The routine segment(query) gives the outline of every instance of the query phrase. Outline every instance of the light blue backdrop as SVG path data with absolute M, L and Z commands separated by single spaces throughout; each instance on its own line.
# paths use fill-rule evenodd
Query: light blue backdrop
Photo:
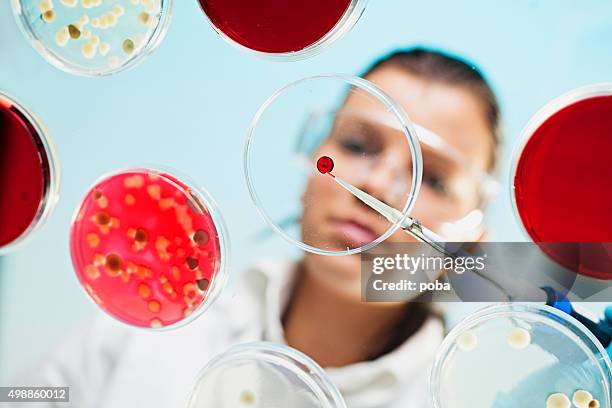
M 0 0 L 0 88 L 15 96 L 42 118 L 55 138 L 63 168 L 61 201 L 49 223 L 26 247 L 4 259 L 1 272 L 0 303 L 0 384 L 6 384 L 10 375 L 38 359 L 70 330 L 90 318 L 95 310 L 74 279 L 68 253 L 68 231 L 71 214 L 85 190 L 99 176 L 114 169 L 151 163 L 165 165 L 190 175 L 217 199 L 229 226 L 233 250 L 232 269 L 235 274 L 257 255 L 287 250 L 287 244 L 275 238 L 263 245 L 255 243 L 251 236 L 265 226 L 251 205 L 242 176 L 241 158 L 245 131 L 255 110 L 273 90 L 298 77 L 327 72 L 358 73 L 376 57 L 397 47 L 421 44 L 435 46 L 464 55 L 480 65 L 495 85 L 505 113 L 506 159 L 515 138 L 531 115 L 550 99 L 572 88 L 596 82 L 612 81 L 612 2 L 608 0 L 478 0 L 452 1 L 372 0 L 362 20 L 350 34 L 318 57 L 299 63 L 276 63 L 257 59 L 226 44 L 206 23 L 195 0 L 177 0 L 170 32 L 158 51 L 136 69 L 112 77 L 94 80 L 70 76 L 51 67 L 25 41 L 13 20 L 8 0 Z M 492 226 L 495 238 L 502 240 L 522 240 L 509 205 L 507 184 L 492 211 Z

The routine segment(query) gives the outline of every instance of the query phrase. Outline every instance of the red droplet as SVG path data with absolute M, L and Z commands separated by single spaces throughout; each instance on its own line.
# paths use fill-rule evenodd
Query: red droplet
M 329 173 L 333 170 L 334 166 L 334 164 L 333 159 L 327 156 L 323 156 L 318 159 L 317 164 L 317 168 L 320 173 L 324 174 Z

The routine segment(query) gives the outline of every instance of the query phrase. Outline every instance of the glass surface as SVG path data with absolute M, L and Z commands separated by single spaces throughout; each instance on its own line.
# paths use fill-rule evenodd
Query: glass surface
M 468 317 L 449 333 L 440 350 L 433 368 L 431 388 L 435 408 L 500 407 L 546 407 L 547 399 L 554 394 L 564 393 L 570 400 L 575 392 L 581 390 L 588 391 L 604 407 L 610 407 L 610 378 L 612 367 L 605 351 L 591 333 L 575 319 L 551 307 L 532 304 L 503 304 L 485 308 Z M 520 389 L 528 389 L 528 392 L 516 393 Z
M 291 348 L 271 343 L 261 342 L 235 346 L 211 361 L 202 371 L 195 385 L 188 408 L 240 408 L 257 407 L 261 408 L 274 407 L 309 408 L 345 408 L 346 406 L 338 390 L 319 366 L 305 355 Z
M 415 131 L 403 111 L 372 83 L 355 77 L 330 75 L 302 79 L 285 87 L 268 99 L 256 115 L 249 133 L 245 149 L 245 174 L 251 196 L 260 213 L 273 229 L 301 249 L 325 255 L 343 255 L 361 252 L 374 246 L 395 232 L 410 211 L 417 195 L 422 175 L 420 149 Z M 340 186 L 325 172 L 321 172 L 317 165 L 323 157 L 334 167 L 331 173 L 400 211 L 404 216 L 393 224 Z

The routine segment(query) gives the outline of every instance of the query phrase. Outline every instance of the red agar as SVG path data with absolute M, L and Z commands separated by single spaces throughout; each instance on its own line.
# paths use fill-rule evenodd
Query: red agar
M 214 221 L 202 202 L 194 196 L 188 187 L 168 174 L 150 172 L 143 170 L 135 170 L 111 176 L 98 183 L 86 196 L 79 210 L 71 232 L 71 252 L 74 266 L 81 284 L 98 305 L 115 318 L 135 326 L 155 328 L 174 324 L 185 319 L 205 301 L 208 287 L 215 277 L 220 264 L 220 244 Z
M 332 30 L 348 10 L 352 0 L 199 0 L 202 8 L 216 28 L 236 42 L 248 48 L 258 51 L 270 53 L 284 53 L 300 51 L 316 43 Z
M 334 166 L 334 164 L 333 159 L 327 156 L 321 156 L 317 161 L 317 168 L 320 173 L 325 174 L 329 173 L 333 170 Z
M 543 250 L 550 256 L 565 266 L 579 273 L 602 278 L 612 278 L 611 264 L 612 242 L 612 167 L 609 160 L 612 149 L 612 96 L 601 96 L 582 100 L 566 107 L 553 115 L 536 130 L 525 146 L 518 163 L 514 181 L 516 204 L 522 221 L 534 242 L 573 243 L 558 245 L 542 245 Z M 604 257 L 597 260 L 592 258 L 598 253 Z
M 40 137 L 28 119 L 14 106 L 0 99 L 0 247 L 7 245 L 21 237 L 34 222 L 42 204 L 43 199 L 50 182 L 50 169 L 47 156 L 42 145 Z

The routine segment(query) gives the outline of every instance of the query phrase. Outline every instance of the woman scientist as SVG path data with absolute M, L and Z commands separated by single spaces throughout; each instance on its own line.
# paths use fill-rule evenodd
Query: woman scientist
M 27 379 L 28 384 L 69 386 L 72 406 L 104 408 L 134 407 L 165 408 L 186 406 L 193 382 L 199 371 L 209 359 L 236 343 L 263 340 L 285 343 L 305 353 L 325 368 L 344 396 L 349 408 L 400 407 L 428 407 L 428 373 L 435 353 L 444 336 L 442 320 L 423 302 L 369 303 L 361 301 L 359 256 L 327 257 L 307 253 L 298 264 L 276 260 L 256 264 L 243 275 L 244 288 L 227 302 L 218 304 L 202 317 L 184 328 L 167 332 L 136 331 L 103 317 L 63 345 L 34 375 Z M 377 85 L 402 106 L 414 122 L 436 134 L 479 173 L 490 173 L 496 164 L 497 132 L 500 114 L 496 99 L 488 83 L 473 65 L 439 52 L 423 49 L 412 49 L 391 54 L 374 63 L 363 76 Z M 442 157 L 424 149 L 423 186 L 412 215 L 430 229 L 440 233 L 443 220 L 457 218 L 481 207 L 483 198 L 481 178 L 451 171 Z M 331 226 L 319 230 L 330 235 L 318 237 L 332 243 L 338 227 L 343 228 L 344 236 L 353 234 L 356 241 L 389 225 L 360 225 L 348 220 L 337 221 L 336 213 L 357 213 L 362 203 L 337 189 L 329 190 L 320 177 L 310 181 L 306 190 L 311 197 L 325 196 L 324 204 L 304 212 L 301 222 L 303 232 L 312 223 Z M 396 149 L 397 140 L 382 138 L 373 143 L 365 136 L 341 139 L 337 144 L 338 153 L 357 156 L 367 149 L 375 149 L 381 155 L 394 151 L 396 159 L 393 165 L 399 168 L 410 161 L 409 152 Z M 385 188 L 385 177 L 371 177 L 355 186 L 375 196 Z M 406 233 L 398 233 L 391 239 L 408 240 Z M 482 239 L 481 228 L 469 240 Z M 348 108 L 352 102 L 349 97 L 344 103 Z

